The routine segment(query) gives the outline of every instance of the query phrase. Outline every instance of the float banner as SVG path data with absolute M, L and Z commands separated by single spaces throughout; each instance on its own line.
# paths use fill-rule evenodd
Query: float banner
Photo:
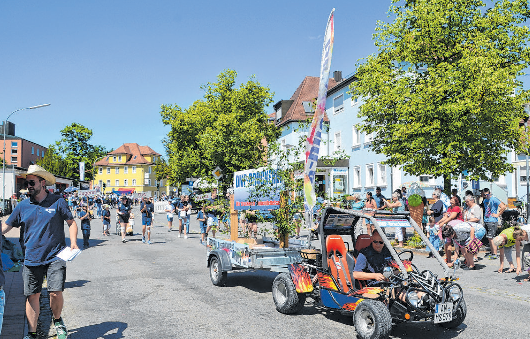
M 320 146 L 323 120 L 325 111 L 326 101 L 326 95 L 328 87 L 329 76 L 333 45 L 334 35 L 334 8 L 329 17 L 324 39 L 320 76 L 319 89 L 317 101 L 317 105 L 306 143 L 304 174 L 304 183 L 305 207 L 306 211 L 312 210 L 316 202 L 316 195 L 314 190 L 315 176 Z
M 262 168 L 240 171 L 234 173 L 234 206 L 235 210 L 269 210 L 279 208 L 280 193 L 283 188 L 280 177 L 277 174 L 277 170 L 263 167 Z M 255 192 L 259 191 L 267 191 L 260 195 Z M 267 190 L 260 189 L 261 186 L 266 186 Z

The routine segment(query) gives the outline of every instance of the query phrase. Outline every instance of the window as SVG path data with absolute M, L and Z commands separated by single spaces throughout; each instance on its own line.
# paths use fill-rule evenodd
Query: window
M 356 188 L 360 188 L 361 186 L 361 170 L 360 166 L 355 166 L 353 170 L 353 187 Z
M 309 115 L 314 113 L 315 110 L 313 105 L 311 101 L 303 101 L 302 104 L 304 108 L 304 112 Z
M 34 152 L 34 148 L 32 145 L 31 149 L 31 153 L 33 156 Z
M 119 179 L 116 179 L 115 182 L 115 186 L 119 186 Z
M 128 174 L 128 166 L 124 166 L 124 174 Z
M 354 147 L 360 145 L 360 133 L 358 129 L 354 126 L 352 128 L 352 146 Z
M 506 180 L 505 175 L 501 175 L 497 177 L 492 178 L 497 185 L 501 186 L 505 186 L 506 184 Z
M 107 167 L 107 174 L 110 174 L 111 172 L 111 168 L 109 167 Z
M 136 166 L 132 166 L 132 172 L 133 174 L 136 173 Z
M 334 107 L 334 114 L 340 113 L 340 112 L 344 110 L 344 106 L 343 104 L 344 98 L 343 94 L 341 94 L 333 99 Z
M 39 156 L 39 149 L 37 147 L 37 156 Z
M 334 144 L 334 149 L 335 151 L 339 151 L 341 148 L 341 133 L 340 131 L 335 133 L 334 138 L 335 143 Z
M 101 167 L 98 168 L 98 173 L 101 174 L 103 174 L 103 168 Z
M 371 165 L 366 165 L 366 186 L 373 187 L 374 185 L 374 166 L 370 164 Z
M 124 179 L 124 186 L 128 186 L 128 179 Z
M 119 167 L 116 167 L 115 170 L 115 174 L 119 174 Z
M 18 146 L 18 141 L 12 141 L 11 144 L 12 149 L 13 148 L 17 148 Z
M 145 185 L 150 186 L 151 186 L 151 179 L 145 179 Z
M 118 157 L 118 161 L 121 162 L 122 161 L 122 157 L 120 154 Z
M 374 137 L 374 133 L 369 133 L 371 134 L 366 134 L 365 139 L 365 143 L 371 143 L 373 141 Z
M 419 177 L 419 181 L 422 183 L 429 183 L 433 177 L 428 175 L 422 175 L 420 176 Z
M 115 156 L 113 156 L 113 162 L 116 162 L 117 161 L 117 157 Z
M 386 166 L 383 164 L 378 164 L 378 173 L 379 171 L 378 184 L 381 185 L 386 185 Z
M 18 164 L 18 158 L 16 157 L 11 157 L 11 163 L 14 164 Z
M 276 119 L 279 120 L 282 118 L 282 107 L 281 107 L 277 110 L 276 115 Z
M 45 155 L 45 151 L 42 151 L 41 154 L 42 157 L 46 156 Z
M 356 105 L 359 101 L 359 100 L 358 98 L 354 98 L 352 95 L 351 100 L 351 105 L 352 107 Z
M 101 189 L 103 185 L 103 181 L 101 180 L 100 179 L 98 185 Z
M 136 179 L 132 179 L 132 185 L 135 186 L 136 186 Z
M 110 187 L 111 183 L 110 179 L 106 181 L 106 186 L 109 187 Z
M 148 169 L 148 173 L 151 174 L 152 173 L 152 169 L 150 166 Z
M 18 154 L 18 149 L 11 149 L 11 154 Z

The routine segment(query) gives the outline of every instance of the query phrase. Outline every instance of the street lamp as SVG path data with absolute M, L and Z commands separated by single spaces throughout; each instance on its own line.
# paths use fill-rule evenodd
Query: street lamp
M 6 145 L 6 126 L 9 119 L 16 112 L 28 109 L 35 109 L 45 107 L 50 105 L 49 103 L 47 104 L 42 104 L 40 105 L 23 108 L 18 109 L 10 113 L 8 117 L 5 120 L 3 124 L 3 173 L 2 177 L 3 181 L 2 190 L 2 212 L 4 216 L 5 214 L 5 169 L 6 163 L 5 156 L 6 158 L 5 152 L 6 148 L 5 143 Z
M 529 207 L 530 201 L 530 193 L 529 172 L 529 157 L 528 153 L 530 149 L 527 145 L 526 154 L 526 196 L 527 200 L 526 209 L 526 217 L 527 223 L 530 218 L 530 211 Z M 525 124 L 526 139 L 528 143 L 528 118 L 530 115 L 530 103 L 527 103 L 523 105 L 524 107 L 524 111 L 526 112 L 527 116 Z

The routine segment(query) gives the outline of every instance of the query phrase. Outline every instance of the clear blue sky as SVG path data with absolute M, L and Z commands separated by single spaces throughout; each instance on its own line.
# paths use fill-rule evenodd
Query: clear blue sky
M 199 86 L 215 80 L 218 74 L 228 68 L 237 70 L 239 83 L 245 81 L 254 74 L 262 85 L 269 86 L 275 94 L 274 101 L 289 98 L 306 75 L 318 76 L 325 27 L 331 9 L 335 7 L 335 41 L 331 70 L 342 70 L 344 75 L 352 73 L 358 60 L 376 51 L 372 39 L 377 20 L 386 20 L 390 0 L 304 1 L 161 1 L 105 0 L 75 1 L 58 0 L 54 1 L 0 1 L 0 120 L 4 120 L 15 109 L 51 102 L 49 107 L 18 112 L 9 119 L 16 124 L 16 134 L 44 146 L 60 139 L 60 130 L 73 122 L 81 123 L 94 131 L 92 142 L 110 149 L 129 141 L 148 146 L 166 156 L 161 141 L 168 131 L 161 122 L 159 111 L 162 104 L 177 104 L 185 108 L 204 95 Z

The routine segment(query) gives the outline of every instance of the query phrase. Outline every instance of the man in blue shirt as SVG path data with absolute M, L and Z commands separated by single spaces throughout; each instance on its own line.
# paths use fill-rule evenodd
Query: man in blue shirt
M 29 332 L 25 339 L 37 338 L 36 330 L 40 309 L 40 296 L 44 276 L 47 275 L 47 286 L 50 298 L 50 305 L 53 315 L 53 323 L 56 330 L 58 339 L 67 339 L 67 331 L 61 316 L 64 301 L 62 293 L 66 276 L 66 263 L 57 257 L 58 253 L 66 247 L 64 227 L 65 220 L 69 226 L 70 243 L 71 249 L 78 249 L 77 242 L 77 226 L 65 200 L 60 196 L 48 193 L 45 187 L 55 184 L 55 177 L 38 165 L 31 165 L 24 176 L 26 180 L 25 184 L 31 197 L 19 203 L 2 228 L 3 235 L 13 227 L 24 227 L 24 243 L 26 248 L 23 272 L 24 288 L 24 293 L 27 298 L 26 305 L 26 313 L 28 322 Z
M 147 197 L 144 197 L 140 207 L 142 214 L 142 242 L 146 244 L 146 240 L 145 235 L 147 229 L 147 243 L 151 245 L 150 235 L 151 233 L 152 217 L 154 210 L 154 205 L 152 201 Z
M 376 187 L 376 193 L 373 197 L 376 202 L 377 206 L 378 209 L 382 209 L 385 207 L 384 200 L 386 199 L 381 193 L 381 189 L 380 187 Z
M 506 205 L 497 198 L 493 196 L 488 188 L 484 188 L 482 192 L 484 211 L 484 225 L 486 229 L 486 236 L 489 240 L 491 252 L 490 259 L 498 259 L 497 251 L 497 247 L 493 242 L 493 238 L 497 237 L 496 236 L 496 232 L 498 227 L 498 219 L 506 208 Z

